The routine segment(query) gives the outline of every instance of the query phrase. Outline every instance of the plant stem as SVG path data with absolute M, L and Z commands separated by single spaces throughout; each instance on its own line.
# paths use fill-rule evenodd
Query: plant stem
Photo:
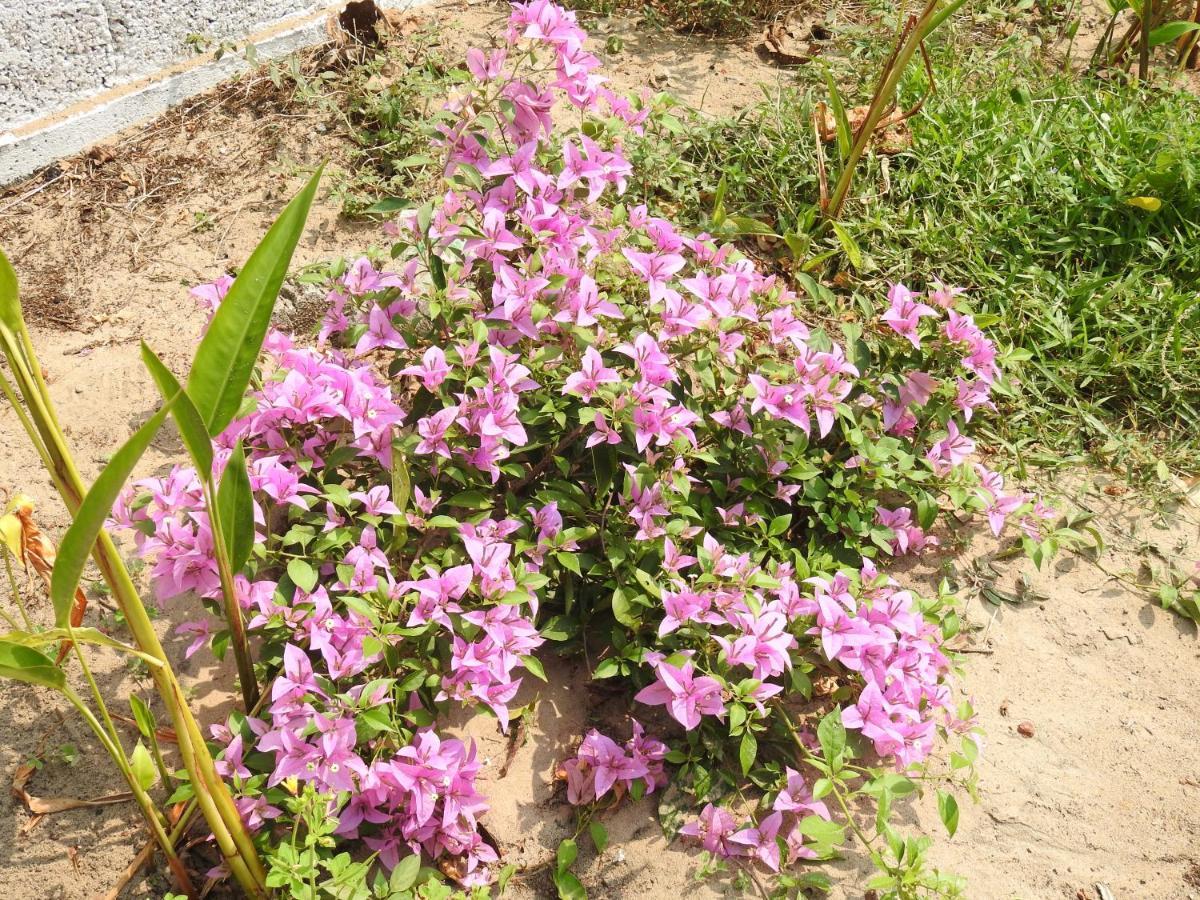
M 25 625 L 25 630 L 32 631 L 33 625 L 22 597 L 12 566 L 12 561 L 9 553 L 4 550 L 5 565 L 12 595 Z M 20 628 L 6 612 L 5 617 L 12 625 L 13 629 Z
M 234 577 L 224 537 L 224 526 L 219 517 L 210 474 L 205 479 L 204 491 L 222 591 L 225 616 L 230 629 L 232 647 L 238 671 L 244 707 L 247 712 L 253 708 L 258 699 L 258 687 L 241 609 L 237 599 Z
M 171 716 L 183 760 L 200 807 L 233 876 L 248 897 L 266 898 L 265 873 L 252 839 L 222 779 L 218 776 L 210 753 L 133 582 L 111 537 L 101 530 L 92 554 L 108 583 L 138 648 L 164 665 L 150 668 L 153 681 Z M 0 325 L 0 345 L 5 353 L 39 439 L 34 441 L 71 516 L 77 514 L 86 491 L 53 410 L 53 404 L 40 373 L 40 366 L 26 333 L 20 345 L 9 328 Z
M 174 843 L 164 830 L 163 821 L 151 798 L 142 787 L 131 767 L 120 744 L 107 734 L 104 727 L 75 691 L 68 685 L 64 685 L 61 692 L 77 710 L 123 775 L 156 841 L 162 850 L 179 887 L 190 899 L 199 896 L 189 879 L 186 869 L 175 850 Z

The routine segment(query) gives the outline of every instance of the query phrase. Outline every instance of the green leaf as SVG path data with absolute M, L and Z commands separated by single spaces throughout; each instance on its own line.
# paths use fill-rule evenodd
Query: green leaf
M 157 781 L 158 773 L 150 753 L 144 744 L 140 740 L 129 758 L 130 766 L 137 782 L 143 790 L 149 790 Z
M 954 796 L 940 789 L 937 793 L 939 815 L 951 838 L 955 835 L 959 820 L 959 807 Z
M 52 574 L 50 592 L 55 614 L 56 625 L 63 626 L 67 623 L 75 592 L 87 560 L 118 495 L 135 466 L 162 425 L 172 406 L 170 400 L 142 426 L 112 457 L 88 492 L 62 540 Z
M 240 571 L 249 557 L 254 542 L 255 532 L 252 494 L 242 445 L 240 439 L 235 446 L 223 473 L 217 490 L 216 509 L 232 570 L 235 574 Z
M 617 588 L 614 592 L 612 598 L 612 611 L 617 622 L 630 628 L 637 628 L 640 624 L 640 618 L 636 615 L 634 605 L 623 588 Z
M 7 678 L 63 691 L 66 683 L 63 671 L 54 665 L 51 659 L 38 651 L 29 647 L 0 640 L 0 678 Z
M 322 166 L 286 207 L 248 259 L 213 317 L 197 351 L 187 383 L 187 391 L 204 420 L 210 436 L 216 436 L 230 423 L 240 406 L 258 359 L 279 291 L 301 234 L 322 173 Z
M 317 570 L 306 561 L 301 559 L 293 559 L 288 562 L 287 572 L 293 583 L 299 587 L 307 593 L 311 593 L 317 584 L 318 576 Z
M 824 66 L 824 76 L 829 94 L 830 105 L 835 121 L 837 143 L 840 161 L 844 164 L 850 154 L 854 139 L 842 98 L 832 74 L 828 66 Z
M 201 478 L 206 480 L 211 478 L 213 459 L 211 440 L 204 421 L 191 399 L 184 391 L 176 378 L 147 344 L 143 341 L 141 345 L 141 353 L 144 364 L 150 373 L 164 401 L 175 400 L 171 413 L 179 430 L 180 435 Z
M 818 725 L 817 734 L 824 758 L 834 772 L 840 769 L 842 764 L 842 757 L 846 744 L 846 732 L 842 722 L 840 708 L 835 708 L 825 716 Z
M 390 890 L 397 893 L 408 890 L 414 886 L 421 868 L 421 858 L 419 854 L 412 854 L 401 860 L 392 871 L 389 881 Z
M 592 820 L 589 825 L 589 834 L 598 853 L 603 853 L 608 843 L 608 834 L 606 829 L 600 821 L 596 820 Z
M 493 504 L 492 497 L 481 490 L 466 490 L 455 495 L 445 501 L 449 506 L 477 509 L 483 509 L 490 508 Z
M 20 333 L 24 327 L 22 312 L 19 297 L 19 288 L 16 274 L 4 253 L 0 249 L 0 322 L 15 334 Z
M 739 751 L 739 759 L 743 775 L 747 775 L 754 763 L 757 753 L 757 741 L 750 730 L 746 730 L 741 739 Z
M 556 870 L 559 875 L 566 872 L 574 863 L 578 855 L 578 847 L 576 842 L 572 839 L 567 838 L 561 841 L 556 852 Z
M 1177 20 L 1162 25 L 1149 31 L 1148 41 L 1149 47 L 1155 47 L 1175 40 L 1185 34 L 1200 30 L 1200 23 L 1183 20 Z
M 565 551 L 555 551 L 555 559 L 565 568 L 577 575 L 581 575 L 581 568 L 576 554 Z
M 521 657 L 521 661 L 524 668 L 536 677 L 544 682 L 548 681 L 542 663 L 538 658 L 532 655 L 526 655 Z
M 811 840 L 813 850 L 821 857 L 826 857 L 830 855 L 835 847 L 843 842 L 845 837 L 844 828 L 836 823 L 815 815 L 810 815 L 801 820 L 797 827 L 802 834 Z
M 598 680 L 616 676 L 620 671 L 620 665 L 616 659 L 611 657 L 603 660 L 597 665 L 592 675 L 593 680 Z
M 392 468 L 391 499 L 398 509 L 403 513 L 406 509 L 412 494 L 411 475 L 407 464 L 407 460 L 400 446 L 400 440 L 393 440 L 392 453 Z
M 855 270 L 861 270 L 863 262 L 862 252 L 859 246 L 847 230 L 839 223 L 833 221 L 832 225 L 839 242 L 851 264 Z
M 142 737 L 150 739 L 155 729 L 155 719 L 149 707 L 137 694 L 130 696 L 130 704 L 135 722 Z
M 554 882 L 560 900 L 586 900 L 587 893 L 578 878 L 570 872 L 555 873 Z
M 777 536 L 786 532 L 792 521 L 792 514 L 785 514 L 772 519 L 769 526 L 768 533 L 771 536 Z

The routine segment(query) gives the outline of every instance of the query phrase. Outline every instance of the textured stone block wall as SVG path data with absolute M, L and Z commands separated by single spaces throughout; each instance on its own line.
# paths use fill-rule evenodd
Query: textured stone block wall
M 194 55 L 187 42 L 189 35 L 199 35 L 213 42 L 235 41 L 290 17 L 312 12 L 326 4 L 309 0 L 0 0 L 0 131 L 9 130 L 31 120 L 45 116 L 102 91 L 141 78 Z

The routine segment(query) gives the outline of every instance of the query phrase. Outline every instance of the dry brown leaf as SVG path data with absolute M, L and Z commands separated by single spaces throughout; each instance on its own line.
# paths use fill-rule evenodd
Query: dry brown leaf
M 25 805 L 31 814 L 39 818 L 43 816 L 79 808 L 88 808 L 119 803 L 133 799 L 132 792 L 120 792 L 89 799 L 62 797 L 41 798 L 30 794 L 27 789 L 27 785 L 38 767 L 31 761 L 18 766 L 14 773 L 11 784 L 11 791 L 14 797 Z
M 27 570 L 31 569 L 39 575 L 49 591 L 53 568 L 56 558 L 56 549 L 40 530 L 33 518 L 35 508 L 33 500 L 22 494 L 14 497 L 10 504 L 9 512 L 16 517 L 20 528 L 20 557 Z M 76 587 L 75 595 L 69 615 L 70 626 L 77 627 L 82 624 L 88 602 L 86 595 L 80 587 Z M 60 645 L 55 664 L 61 664 L 72 644 L 65 641 Z
M 912 135 L 907 123 L 908 114 L 897 109 L 880 119 L 876 125 L 873 137 L 874 149 L 879 153 L 894 155 L 910 148 L 912 143 Z M 813 114 L 822 142 L 831 143 L 837 140 L 837 125 L 833 113 L 822 104 Z M 865 121 L 869 106 L 857 106 L 847 111 L 846 117 L 852 133 L 857 133 Z

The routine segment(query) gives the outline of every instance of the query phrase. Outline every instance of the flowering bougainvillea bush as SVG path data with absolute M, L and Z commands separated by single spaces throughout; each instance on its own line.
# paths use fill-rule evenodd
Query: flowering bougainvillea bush
M 969 706 L 958 701 L 945 642 L 958 627 L 948 596 L 922 600 L 885 574 L 889 557 L 925 552 L 972 514 L 984 515 L 997 535 L 1012 524 L 1033 553 L 1053 549 L 1052 512 L 979 463 L 969 428 L 988 412 L 1005 359 L 972 318 L 968 297 L 936 284 L 921 295 L 895 284 L 873 321 L 825 328 L 806 322 L 806 299 L 735 251 L 620 200 L 632 172 L 620 145 L 649 112 L 606 88 L 572 15 L 544 0 L 515 5 L 500 49 L 468 53 L 469 77 L 444 106 L 435 150 L 445 158 L 442 196 L 402 211 L 390 225 L 391 256 L 331 266 L 327 311 L 315 337 L 270 332 L 256 385 L 216 445 L 216 468 L 244 452 L 256 501 L 257 543 L 236 586 L 270 686 L 260 706 L 216 729 L 222 769 L 268 856 L 271 885 L 294 897 L 442 896 L 458 888 L 480 892 L 512 873 L 478 826 L 489 805 L 475 788 L 480 762 L 472 745 L 446 733 L 438 715 L 457 706 L 479 709 L 511 729 L 549 651 L 588 659 L 592 677 L 627 685 L 633 719 L 616 729 L 589 731 L 558 769 L 564 801 L 579 807 L 580 832 L 604 844 L 603 813 L 610 805 L 674 791 L 679 845 L 704 852 L 706 867 L 787 891 L 823 883 L 818 865 L 856 835 L 881 871 L 874 886 L 897 895 L 955 890 L 955 882 L 924 868 L 925 838 L 903 838 L 888 823 L 892 801 L 919 789 L 926 760 L 946 741 L 950 771 L 966 782 L 979 746 Z M 200 481 L 195 470 L 140 481 L 113 513 L 118 524 L 134 530 L 161 599 L 221 594 Z M 229 636 L 214 617 L 184 625 L 194 644 L 222 654 Z M 582 896 L 569 840 L 550 872 L 561 895 Z M 215 310 L 232 282 L 227 277 L 194 292 Z M 950 792 L 938 792 L 943 819 L 952 832 L 958 809 Z

